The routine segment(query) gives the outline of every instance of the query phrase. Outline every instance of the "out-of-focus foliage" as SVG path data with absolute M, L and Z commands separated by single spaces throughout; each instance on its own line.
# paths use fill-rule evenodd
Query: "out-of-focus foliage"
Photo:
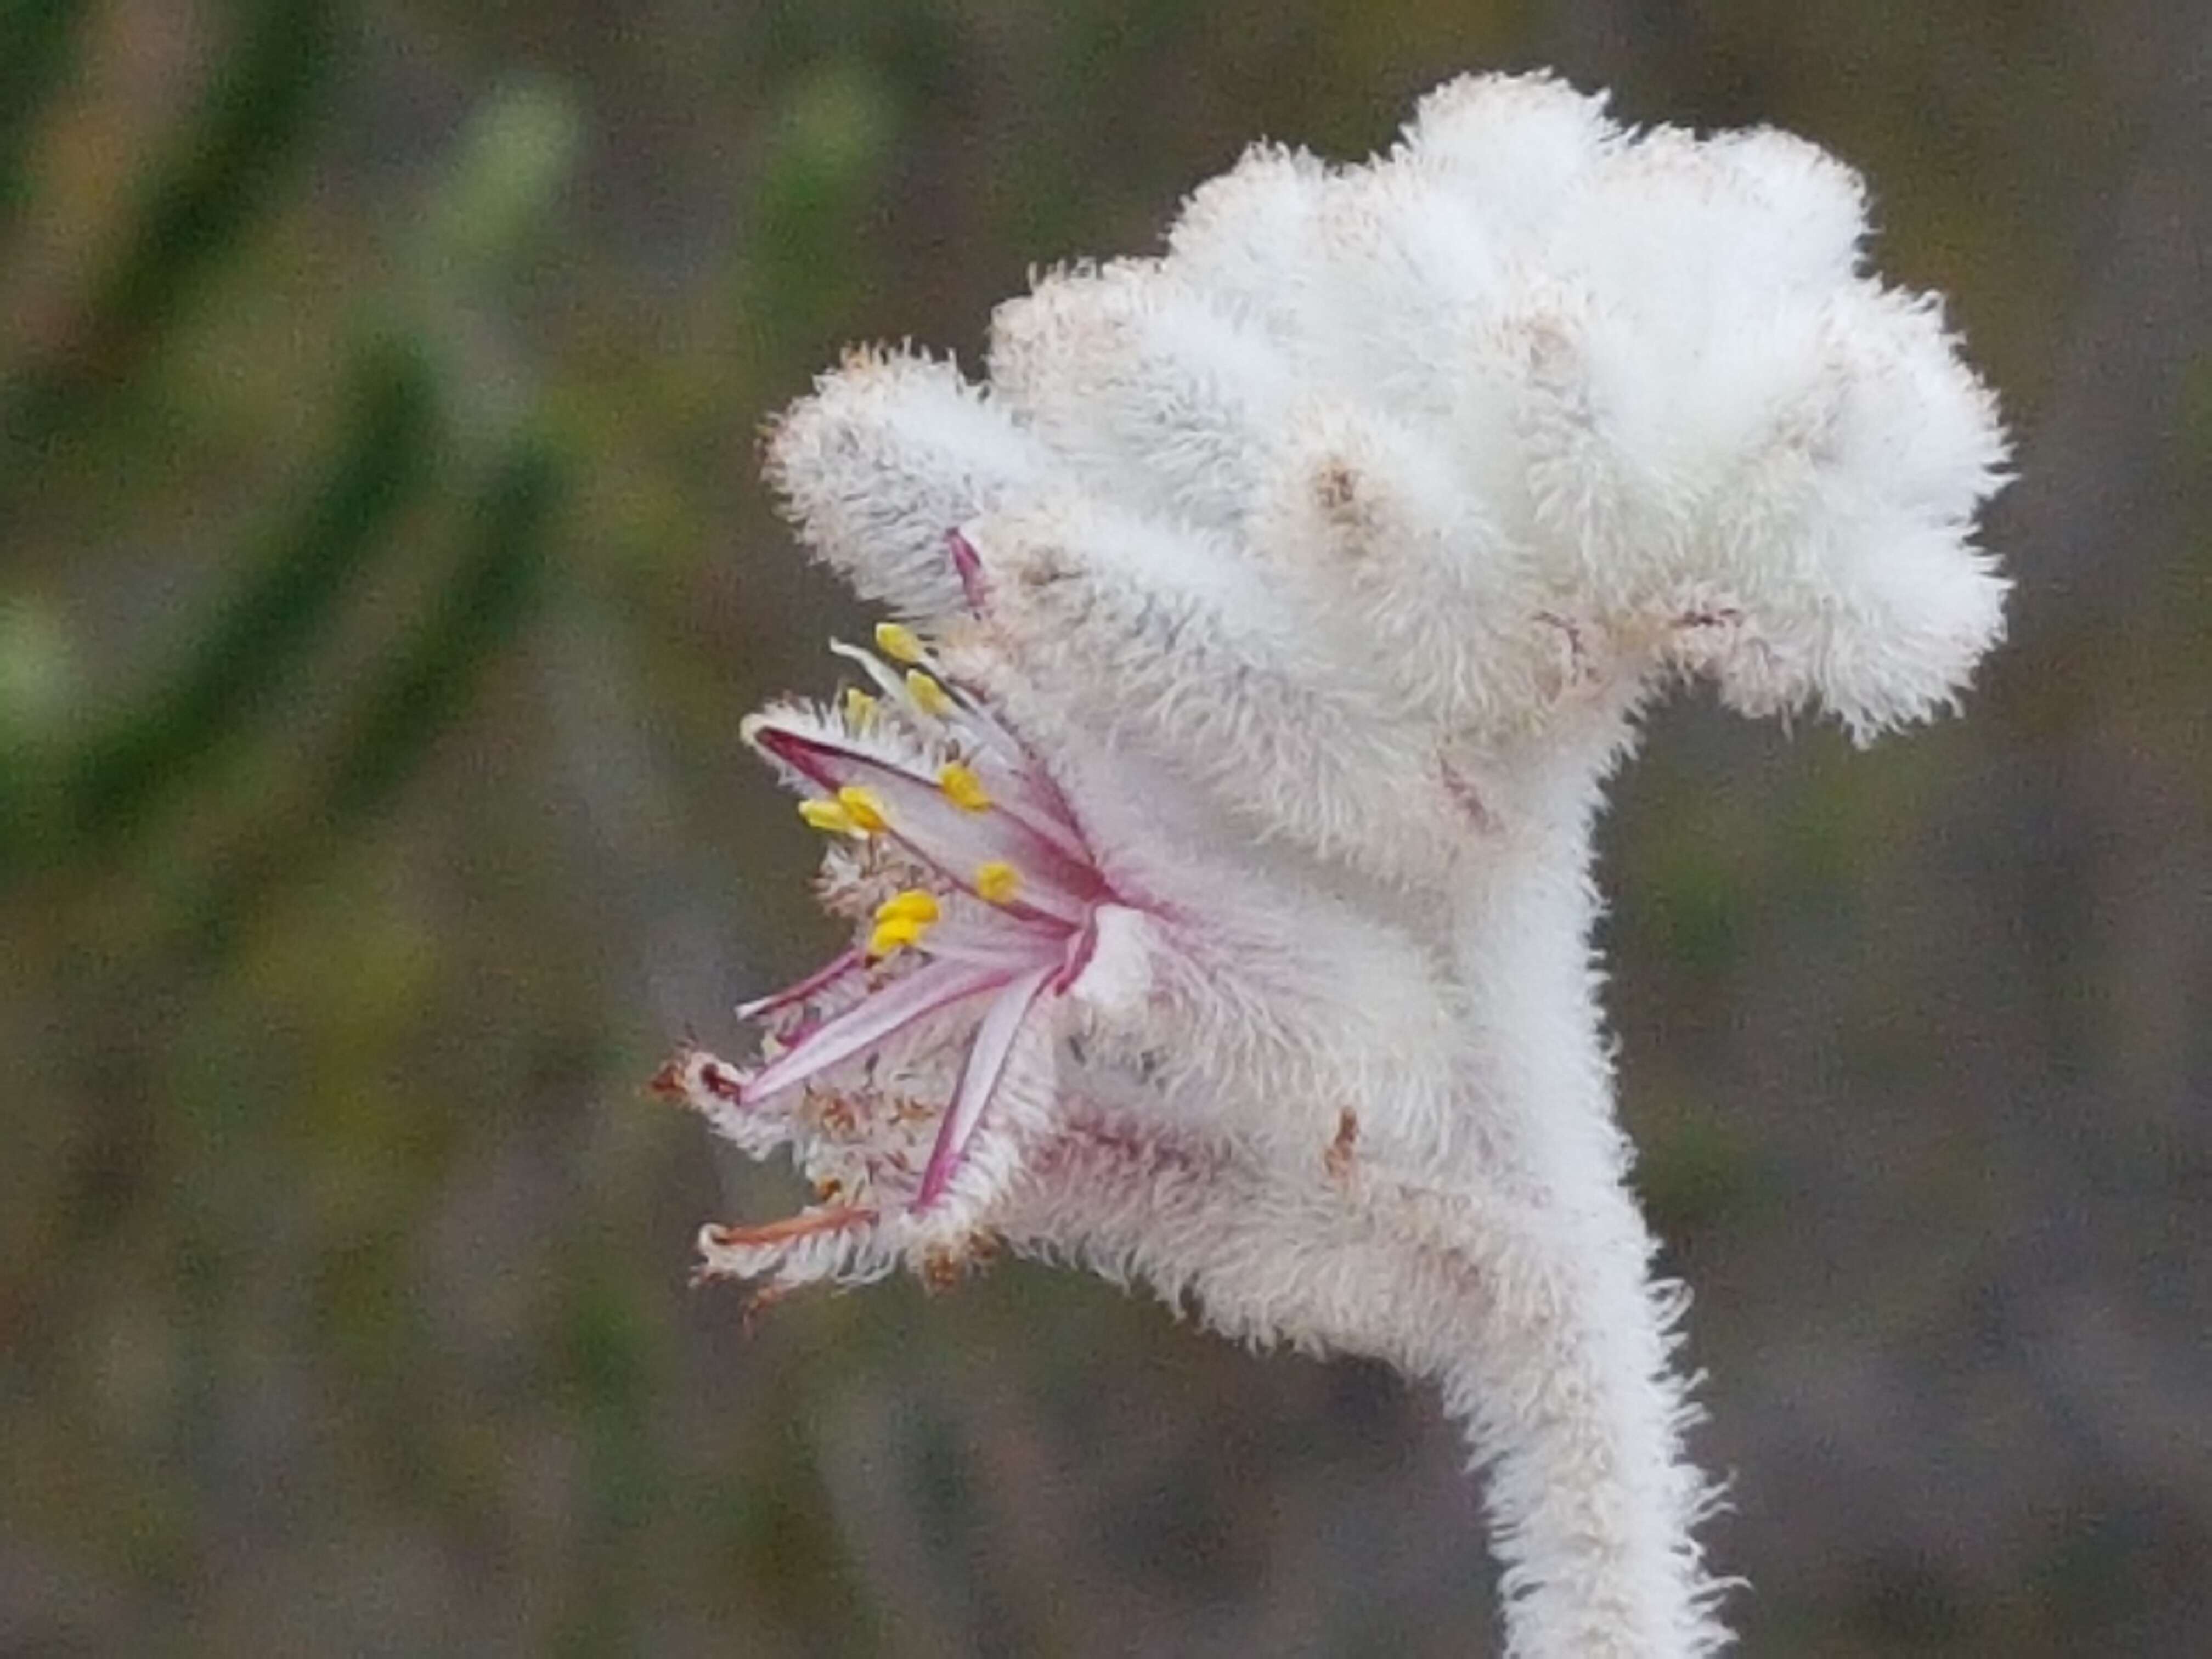
M 1883 0 L 1014 5 L 984 0 L 342 4 L 341 0 L 0 0 L 0 1647 L 12 1650 L 1463 1654 L 1488 1626 L 1476 1496 L 1430 1405 L 1365 1370 L 1242 1355 L 1092 1284 L 1014 1267 L 933 1301 L 905 1285 L 783 1309 L 746 1341 L 732 1300 L 684 1287 L 696 1223 L 788 1203 L 636 1091 L 663 1049 L 819 945 L 801 884 L 807 838 L 736 748 L 736 717 L 773 688 L 821 683 L 819 636 L 858 622 L 771 525 L 752 474 L 751 432 L 848 339 L 905 336 L 970 355 L 989 306 L 1038 264 L 1150 246 L 1177 194 L 1261 134 L 1356 155 L 1385 142 L 1413 93 L 1459 69 L 1553 63 L 1639 118 L 1791 126 L 1871 174 L 1887 273 L 1944 290 L 2021 433 L 2022 475 L 1990 528 L 2021 581 L 2014 638 L 1963 722 L 1850 757 L 1826 731 L 1784 738 L 1691 705 L 1660 719 L 1609 832 L 1613 993 L 1644 1194 L 1702 1298 L 1690 1324 L 1716 1418 L 1700 1451 L 1738 1480 L 1718 1556 L 1759 1585 L 1737 1610 L 1753 1653 L 2193 1654 L 2209 1620 L 2212 1266 L 2200 1243 L 2211 1122 L 2212 554 L 2209 34 L 2198 9 L 2153 0 Z

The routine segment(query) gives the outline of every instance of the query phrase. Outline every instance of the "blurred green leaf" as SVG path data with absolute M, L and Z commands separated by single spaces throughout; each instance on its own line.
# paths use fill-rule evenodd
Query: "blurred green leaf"
M 52 741 L 77 689 L 72 642 L 62 617 L 50 607 L 27 595 L 0 599 L 0 768 L 27 763 L 32 751 Z
M 526 434 L 497 466 L 468 512 L 460 555 L 436 603 L 396 647 L 343 732 L 318 797 L 301 812 L 236 854 L 185 921 L 179 941 L 191 953 L 207 957 L 226 951 L 281 881 L 298 879 L 308 866 L 385 809 L 459 709 L 489 660 L 515 633 L 541 588 L 550 527 L 564 491 L 563 468 L 558 453 L 543 439 Z
M 883 174 L 897 125 L 890 95 L 866 63 L 848 61 L 818 70 L 790 92 L 769 143 L 745 252 L 744 303 L 763 339 L 833 334 L 869 280 L 866 263 L 853 258 L 853 247 Z
M 40 364 L 9 393 L 6 428 L 14 465 L 32 464 L 108 395 L 125 386 L 185 303 L 193 287 L 210 275 L 260 210 L 322 107 L 322 96 L 337 67 L 340 9 L 336 0 L 234 0 L 234 29 L 224 64 L 173 161 L 142 187 L 141 212 L 128 246 L 95 293 L 60 353 Z
M 584 145 L 584 123 L 572 95 L 559 83 L 544 77 L 514 82 L 495 89 L 471 116 L 447 173 L 428 210 L 422 237 L 427 279 L 447 289 L 467 289 L 503 272 L 544 225 L 550 210 L 573 174 Z
M 58 825 L 66 842 L 56 850 L 79 860 L 100 855 L 118 838 L 149 823 L 198 767 L 246 721 L 264 712 L 273 694 L 328 629 L 338 604 L 380 548 L 384 534 L 426 473 L 435 447 L 437 414 L 429 368 L 415 350 L 389 339 L 371 343 L 352 374 L 344 432 L 321 482 L 311 490 L 297 515 L 271 533 L 268 547 L 209 624 L 197 631 L 175 675 L 108 728 L 88 739 L 64 767 Z
M 64 80 L 76 53 L 76 38 L 88 9 L 84 0 L 0 0 L 0 233 L 7 229 L 20 206 L 26 181 L 27 154 L 34 140 L 37 117 Z
M 331 822 L 352 820 L 380 811 L 463 702 L 485 659 L 513 635 L 540 589 L 550 527 L 562 488 L 561 462 L 551 447 L 535 437 L 524 437 L 504 459 L 471 509 L 466 545 L 441 599 L 397 656 L 354 726 L 326 796 L 325 819 Z

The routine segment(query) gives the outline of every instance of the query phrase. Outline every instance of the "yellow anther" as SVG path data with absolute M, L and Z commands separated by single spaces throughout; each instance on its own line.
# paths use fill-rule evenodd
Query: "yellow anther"
M 857 732 L 866 730 L 872 724 L 878 708 L 877 698 L 857 687 L 848 687 L 844 693 L 843 702 L 844 718 L 848 727 Z
M 881 798 L 863 785 L 846 785 L 836 792 L 836 803 L 842 806 L 856 830 L 862 833 L 878 832 L 887 828 L 887 819 Z
M 882 958 L 901 948 L 916 944 L 927 930 L 927 924 L 914 919 L 896 918 L 877 924 L 871 933 L 867 953 L 872 957 Z
M 919 638 L 912 629 L 901 623 L 886 622 L 877 623 L 874 631 L 874 639 L 878 648 L 887 656 L 902 664 L 917 665 L 926 660 L 927 653 Z
M 804 821 L 811 827 L 823 832 L 850 835 L 859 833 L 859 828 L 846 807 L 837 801 L 825 799 L 814 799 L 799 801 L 797 810 Z
M 905 685 L 910 697 L 923 712 L 941 719 L 953 713 L 957 705 L 936 679 L 921 669 L 908 669 L 905 678 Z
M 910 921 L 925 926 L 937 920 L 940 908 L 935 896 L 924 889 L 908 888 L 882 902 L 873 914 L 878 923 Z
M 874 913 L 875 926 L 870 938 L 867 954 L 878 958 L 899 948 L 916 944 L 939 916 L 939 907 L 935 896 L 925 890 L 912 888 L 903 890 L 880 903 Z
M 972 812 L 987 811 L 991 805 L 991 799 L 976 774 L 969 768 L 958 763 L 949 763 L 941 768 L 939 778 L 940 791 L 958 807 Z
M 988 902 L 1001 905 L 1010 902 L 1015 896 L 1021 884 L 1019 872 L 1012 864 L 1000 860 L 994 860 L 983 864 L 976 871 L 973 884 L 977 894 Z

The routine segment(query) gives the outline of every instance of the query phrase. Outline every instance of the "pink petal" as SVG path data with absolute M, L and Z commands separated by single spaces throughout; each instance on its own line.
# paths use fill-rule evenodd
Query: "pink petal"
M 749 740 L 827 792 L 854 783 L 873 789 L 883 798 L 890 834 L 955 882 L 971 888 L 976 870 L 986 862 L 1001 861 L 1013 864 L 1023 878 L 1021 892 L 1008 909 L 1048 915 L 1069 926 L 1079 924 L 1091 904 L 1108 896 L 1095 870 L 1068 854 L 1024 820 L 996 807 L 976 813 L 957 805 L 943 795 L 936 780 L 845 744 L 757 717 L 746 726 Z
M 1090 868 L 1092 861 L 1063 796 L 1017 738 L 974 695 L 957 682 L 948 678 L 941 682 L 957 708 L 945 722 L 978 744 L 971 760 L 988 786 L 995 805 L 1080 866 Z M 909 702 L 908 694 L 897 673 L 866 651 L 832 640 L 830 652 L 859 665 L 883 696 L 894 702 Z
M 1031 969 L 1063 960 L 1070 941 L 1078 933 L 1055 921 L 1022 920 L 996 908 L 954 915 L 931 928 L 916 948 L 930 958 L 963 963 L 986 969 L 1002 970 L 1008 978 Z
M 815 1028 L 775 1059 L 744 1082 L 742 1103 L 750 1106 L 860 1054 L 939 1009 L 1006 983 L 1008 972 L 949 962 L 930 962 L 870 995 L 856 1006 Z
M 990 755 L 978 757 L 978 771 L 992 789 L 998 807 L 1081 868 L 1095 872 L 1095 864 L 1060 792 L 1042 771 L 1024 757 L 1018 763 L 1007 763 Z
M 848 949 L 814 972 L 783 989 L 738 1006 L 734 1012 L 741 1020 L 754 1020 L 793 1005 L 805 1003 L 849 973 L 864 965 L 866 958 L 859 949 Z
M 1063 797 L 1021 743 L 973 693 L 956 680 L 941 677 L 940 682 L 957 708 L 943 722 L 975 743 L 971 761 L 989 785 L 995 803 L 1079 865 L 1088 867 L 1092 861 Z M 896 702 L 911 701 L 898 674 L 872 653 L 832 640 L 830 652 L 859 665 L 883 696 Z
M 1066 941 L 1063 957 L 1051 979 L 1049 988 L 1055 994 L 1065 993 L 1080 977 L 1096 954 L 1098 942 L 1097 921 L 1095 915 L 1086 920 L 1085 926 Z
M 1024 1019 L 1056 969 L 1049 966 L 1036 969 L 1007 984 L 994 999 L 981 1020 L 964 1066 L 957 1096 L 943 1120 L 914 1204 L 916 1210 L 928 1207 L 942 1194 L 981 1119 L 983 1111 L 1004 1070 Z
M 964 596 L 970 609 L 979 616 L 983 612 L 986 597 L 983 573 L 980 557 L 973 545 L 957 528 L 948 532 L 945 538 L 950 556 L 963 587 Z
M 1095 865 L 1078 823 L 1061 792 L 1020 740 L 981 702 L 954 682 L 951 688 L 959 701 L 961 722 L 969 735 L 981 739 L 982 751 L 975 757 L 978 769 L 991 784 L 1005 809 L 1083 868 L 1095 872 Z

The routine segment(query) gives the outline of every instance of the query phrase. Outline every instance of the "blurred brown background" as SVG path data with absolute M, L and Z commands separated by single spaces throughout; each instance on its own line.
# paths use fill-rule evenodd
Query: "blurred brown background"
M 850 339 L 901 336 L 974 356 L 988 309 L 1036 264 L 1150 247 L 1181 193 L 1261 134 L 1354 157 L 1387 143 L 1418 91 L 1461 69 L 1554 64 L 1636 119 L 1792 127 L 1872 176 L 1887 273 L 1944 291 L 2019 433 L 2021 475 L 1988 526 L 2019 581 L 2012 639 L 1957 721 L 1854 754 L 1833 732 L 1747 726 L 1691 699 L 1658 718 L 1605 835 L 1613 1000 L 1642 1191 L 1697 1301 L 1691 1358 L 1712 1371 L 1700 1457 L 1736 1483 L 1712 1540 L 1750 1655 L 2191 1655 L 2212 1650 L 2212 12 L 2198 0 L 1268 0 L 632 1 L 0 0 L 0 1653 L 1469 1655 L 1492 1639 L 1477 1499 L 1431 1401 L 1373 1369 L 1247 1355 L 1096 1283 L 1016 1264 L 937 1299 L 905 1283 L 784 1308 L 747 1340 L 734 1293 L 685 1289 L 696 1225 L 789 1206 L 788 1178 L 734 1165 L 639 1085 L 685 1030 L 730 1043 L 729 1004 L 802 965 L 829 937 L 801 890 L 809 837 L 734 739 L 738 717 L 772 689 L 830 684 L 821 639 L 864 624 L 775 525 L 753 472 L 752 430 Z

